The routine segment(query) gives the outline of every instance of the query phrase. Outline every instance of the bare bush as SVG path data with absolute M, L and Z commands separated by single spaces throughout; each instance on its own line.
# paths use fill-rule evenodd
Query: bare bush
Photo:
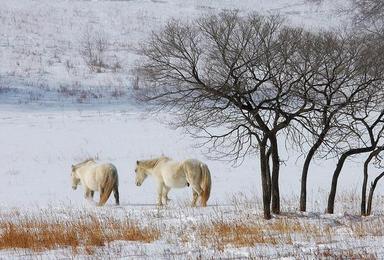
M 307 3 L 312 4 L 319 5 L 323 4 L 324 0 L 305 0 Z
M 133 80 L 132 78 L 132 85 L 134 90 L 138 90 L 139 88 L 140 79 L 138 75 L 137 74 L 134 78 Z
M 91 71 L 99 73 L 103 72 L 103 70 L 110 68 L 107 62 L 107 52 L 109 47 L 109 43 L 107 37 L 105 33 L 101 31 L 96 32 L 91 30 L 88 28 L 85 32 L 82 38 L 81 45 L 80 53 L 84 60 L 87 65 Z
M 0 94 L 6 93 L 10 91 L 10 87 L 6 85 L 4 85 L 1 81 L 0 83 Z
M 67 73 L 71 73 L 69 72 L 75 68 L 75 67 L 71 60 L 67 59 L 65 62 L 65 66 Z

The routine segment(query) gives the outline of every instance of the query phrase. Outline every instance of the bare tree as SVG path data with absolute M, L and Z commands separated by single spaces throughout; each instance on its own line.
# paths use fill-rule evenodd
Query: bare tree
M 378 46 L 382 49 L 383 44 L 384 40 L 384 2 L 380 0 L 352 0 L 352 8 L 354 12 L 353 23 L 358 32 L 370 36 L 369 42 L 374 45 Z M 383 146 L 380 146 L 375 149 L 371 151 L 364 164 L 362 192 L 361 207 L 361 215 L 369 215 L 371 210 L 371 205 L 373 192 L 376 186 L 377 181 L 382 177 L 377 178 L 372 185 L 369 196 L 368 201 L 366 197 L 368 178 L 368 169 L 369 165 L 373 159 L 377 158 L 383 149 Z
M 351 0 L 352 4 L 352 8 L 354 12 L 353 23 L 358 30 L 363 30 L 363 31 L 371 33 L 380 38 L 383 39 L 384 35 L 384 2 L 381 0 Z
M 305 139 L 301 138 L 296 141 L 299 145 L 309 147 L 306 154 L 302 170 L 300 201 L 300 211 L 306 211 L 307 180 L 310 164 L 317 152 L 321 149 L 327 154 L 334 152 L 335 156 L 349 144 L 347 138 L 351 133 L 349 125 L 344 123 L 346 115 L 342 113 L 344 109 L 355 106 L 364 101 L 366 97 L 362 94 L 373 87 L 382 80 L 382 76 L 379 72 L 371 73 L 363 67 L 372 65 L 366 62 L 366 37 L 357 37 L 347 33 L 341 32 L 328 32 L 309 35 L 307 39 L 303 41 L 303 45 L 300 52 L 302 58 L 311 69 L 311 73 L 306 74 L 310 78 L 306 78 L 307 89 L 310 91 L 305 95 L 314 103 L 314 108 L 303 117 L 299 117 L 295 119 L 298 123 L 298 130 L 299 134 L 307 133 L 310 136 Z
M 372 38 L 363 36 L 362 41 L 362 50 L 352 68 L 357 70 L 360 73 L 354 78 L 353 86 L 369 86 L 354 97 L 358 102 L 342 110 L 341 113 L 346 116 L 347 122 L 350 126 L 351 132 L 353 135 L 349 142 L 350 147 L 343 152 L 340 156 L 335 170 L 333 175 L 331 188 L 328 200 L 327 213 L 334 213 L 334 205 L 338 178 L 345 162 L 349 157 L 373 151 L 380 146 L 382 141 L 384 128 L 384 92 L 383 88 L 384 72 L 384 57 L 381 51 L 382 45 L 375 40 L 371 41 Z
M 280 164 L 278 146 L 278 134 L 288 126 L 293 119 L 311 110 L 313 105 L 302 95 L 307 91 L 302 81 L 304 75 L 291 70 L 289 64 L 293 63 L 298 50 L 303 33 L 302 29 L 292 29 L 285 27 L 279 17 L 264 18 L 254 14 L 244 17 L 232 12 L 224 12 L 218 15 L 206 16 L 192 23 L 182 23 L 178 21 L 170 21 L 162 32 L 155 33 L 143 50 L 145 60 L 141 65 L 139 70 L 146 81 L 145 87 L 140 90 L 139 98 L 151 102 L 161 109 L 166 109 L 176 114 L 177 120 L 173 123 L 181 127 L 185 127 L 196 136 L 207 138 L 205 144 L 210 144 L 211 149 L 223 158 L 237 160 L 244 156 L 257 151 L 259 155 L 263 194 L 264 216 L 267 219 L 271 218 L 271 204 L 273 213 L 280 213 L 279 183 L 278 183 Z
M 380 93 L 384 63 L 378 47 L 367 44 L 364 37 L 331 33 L 310 33 L 299 29 L 285 27 L 281 18 L 275 16 L 266 18 L 253 14 L 242 18 L 236 12 L 224 12 L 217 15 L 206 16 L 190 23 L 171 20 L 160 33 L 155 33 L 143 48 L 144 59 L 137 70 L 143 80 L 143 87 L 137 92 L 138 98 L 153 103 L 157 109 L 165 109 L 175 114 L 174 125 L 185 128 L 196 137 L 205 138 L 202 145 L 209 145 L 212 157 L 238 160 L 256 152 L 259 157 L 263 196 L 264 218 L 271 219 L 271 212 L 278 214 L 280 210 L 279 179 L 280 166 L 278 138 L 282 134 L 292 134 L 304 138 L 298 133 L 301 128 L 312 142 L 303 168 L 301 208 L 305 210 L 306 192 L 306 180 L 311 160 L 322 145 L 329 151 L 343 150 L 334 174 L 328 208 L 333 212 L 334 196 L 336 192 L 337 180 L 346 159 L 350 156 L 361 152 L 360 147 L 354 147 L 353 141 L 368 146 L 370 130 L 374 136 L 381 117 L 377 123 L 371 121 L 380 100 L 376 94 Z M 376 135 L 370 146 L 377 145 Z
M 355 145 L 351 144 L 351 148 L 342 153 L 339 159 L 335 170 L 333 175 L 330 193 L 328 199 L 327 213 L 334 213 L 334 208 L 336 191 L 337 187 L 338 178 L 340 174 L 345 162 L 349 157 L 365 153 L 374 151 L 379 145 L 383 137 L 384 125 L 384 110 L 382 110 L 382 103 L 380 107 L 381 111 L 380 113 L 372 108 L 365 108 L 366 110 L 364 113 L 353 111 L 350 115 L 352 119 L 351 123 L 353 130 L 356 134 L 356 139 L 352 141 Z

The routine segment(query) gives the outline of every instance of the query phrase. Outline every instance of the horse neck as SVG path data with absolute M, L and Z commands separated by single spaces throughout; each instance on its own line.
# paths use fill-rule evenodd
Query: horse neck
M 167 158 L 162 158 L 161 156 L 161 158 L 150 160 L 144 161 L 144 163 L 142 166 L 145 170 L 147 175 L 150 176 L 156 175 L 158 170 L 160 166 L 161 168 L 162 163 L 166 162 L 169 159 Z
M 78 168 L 76 170 L 77 177 L 81 179 L 81 177 L 82 179 L 84 175 L 87 171 L 88 172 L 90 166 L 95 164 L 96 163 L 91 161 L 89 162 L 88 162 L 83 165 L 82 165 Z

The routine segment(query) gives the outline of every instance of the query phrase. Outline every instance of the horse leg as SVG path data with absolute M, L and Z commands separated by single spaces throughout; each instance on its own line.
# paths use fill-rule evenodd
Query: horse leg
M 168 194 L 170 190 L 170 188 L 164 185 L 162 196 L 162 200 L 163 200 L 165 205 L 167 205 L 168 201 L 170 201 L 169 197 L 168 199 Z
M 203 191 L 200 187 L 200 186 L 195 184 L 191 184 L 193 192 L 193 196 L 192 205 L 194 208 L 196 205 L 197 198 L 201 195 Z
M 104 195 L 104 188 L 100 187 L 99 190 L 100 193 L 98 206 L 103 206 L 102 202 L 101 204 L 103 193 Z
M 162 196 L 164 185 L 163 183 L 159 183 L 157 189 L 157 204 L 158 206 L 162 206 L 163 205 L 162 200 Z
M 196 203 L 198 198 L 202 193 L 203 191 L 200 186 L 199 183 L 200 183 L 199 176 L 195 176 L 197 175 L 193 174 L 194 170 L 192 168 L 192 170 L 187 168 L 185 172 L 186 176 L 187 184 L 187 186 L 191 186 L 193 192 L 193 196 L 191 205 L 192 207 L 196 207 Z
M 90 195 L 93 200 L 94 195 L 94 191 L 92 190 L 91 189 L 90 194 Z
M 196 207 L 196 203 L 199 195 L 198 194 L 195 190 L 192 189 L 193 193 L 193 197 L 191 206 L 194 207 Z
M 85 199 L 88 199 L 86 200 L 93 198 L 93 191 L 88 188 L 85 188 L 85 196 L 84 194 Z
M 119 206 L 119 194 L 118 187 L 119 186 L 115 185 L 114 189 L 113 189 L 115 201 L 117 206 L 118 204 Z

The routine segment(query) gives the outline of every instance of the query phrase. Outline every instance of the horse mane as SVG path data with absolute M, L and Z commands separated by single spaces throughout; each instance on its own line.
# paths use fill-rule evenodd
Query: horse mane
M 140 165 L 142 165 L 147 168 L 152 168 L 156 167 L 157 164 L 162 161 L 166 161 L 171 160 L 170 158 L 165 156 L 162 156 L 157 158 L 146 160 L 142 160 L 140 161 Z
M 94 162 L 96 161 L 92 158 L 90 158 L 86 159 L 86 160 L 75 165 L 73 165 L 73 169 L 75 170 L 81 167 L 89 162 Z

